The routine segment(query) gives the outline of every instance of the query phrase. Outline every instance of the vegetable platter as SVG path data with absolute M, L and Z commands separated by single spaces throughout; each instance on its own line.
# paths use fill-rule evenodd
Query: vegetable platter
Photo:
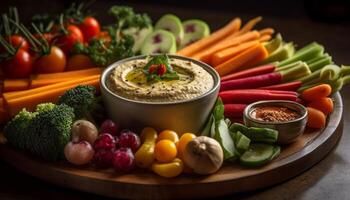
M 107 13 L 115 22 L 105 26 L 88 11 L 90 3 L 74 4 L 59 14 L 52 15 L 42 14 L 33 16 L 30 24 L 22 24 L 16 7 L 11 7 L 1 18 L 3 26 L 0 30 L 0 73 L 1 87 L 0 108 L 1 142 L 0 155 L 9 164 L 30 175 L 58 185 L 111 197 L 126 198 L 184 198 L 217 197 L 234 193 L 254 190 L 276 184 L 297 175 L 320 161 L 336 144 L 342 133 L 342 118 L 343 106 L 339 92 L 350 80 L 350 66 L 336 65 L 322 44 L 314 42 L 298 48 L 293 42 L 287 41 L 271 27 L 261 28 L 256 27 L 263 17 L 257 17 L 244 22 L 237 16 L 220 29 L 212 31 L 205 21 L 198 19 L 183 20 L 172 14 L 165 14 L 154 23 L 147 14 L 134 11 L 130 6 L 112 6 Z

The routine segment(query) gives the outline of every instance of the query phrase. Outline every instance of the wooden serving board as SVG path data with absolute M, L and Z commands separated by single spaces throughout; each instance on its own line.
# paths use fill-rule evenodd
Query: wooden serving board
M 55 163 L 49 163 L 5 145 L 0 145 L 0 156 L 8 163 L 21 171 L 33 176 L 58 185 L 83 191 L 111 197 L 145 199 L 173 198 L 171 199 L 186 198 L 215 197 L 240 192 L 254 190 L 265 187 L 270 186 L 295 176 L 306 170 L 321 160 L 336 145 L 342 134 L 342 117 L 343 107 L 341 97 L 339 93 L 334 95 L 334 103 L 335 107 L 334 112 L 330 115 L 327 127 L 322 130 L 313 130 L 309 129 L 294 143 L 283 147 L 281 154 L 277 159 L 264 167 L 251 169 L 243 167 L 237 164 L 226 163 L 217 173 L 209 176 L 205 176 L 184 174 L 178 177 L 170 179 L 163 178 L 148 171 L 136 171 L 131 174 L 119 174 L 111 170 L 98 170 L 88 167 L 80 167 L 73 166 L 65 162 Z

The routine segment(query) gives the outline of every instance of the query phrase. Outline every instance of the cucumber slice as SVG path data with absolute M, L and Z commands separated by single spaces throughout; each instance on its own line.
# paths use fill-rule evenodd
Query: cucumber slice
M 249 149 L 240 157 L 240 163 L 245 166 L 252 167 L 256 167 L 261 166 L 269 162 L 274 154 L 274 146 L 272 145 L 257 143 L 253 144 L 251 144 Z
M 176 40 L 177 46 L 180 46 L 182 40 L 184 36 L 184 30 L 180 19 L 176 16 L 172 14 L 167 14 L 165 15 L 164 15 L 159 19 L 155 25 L 155 29 L 158 30 L 160 29 L 169 31 L 170 32 L 174 35 Z
M 132 36 L 134 38 L 134 42 L 133 51 L 136 52 L 140 51 L 142 45 L 145 39 L 149 34 L 153 32 L 153 28 L 154 27 L 150 26 L 142 29 L 134 28 L 135 27 L 129 28 L 123 31 L 123 34 L 127 34 Z
M 237 149 L 240 151 L 245 151 L 249 149 L 250 144 L 251 140 L 240 132 L 238 130 L 237 134 L 236 132 L 237 140 L 235 140 L 235 144 Z
M 159 53 L 168 53 L 172 54 L 176 53 L 176 43 L 175 38 L 171 32 L 163 30 L 157 30 L 147 36 L 144 41 L 141 47 L 141 54 L 148 55 L 148 54 Z
M 273 154 L 270 160 L 272 160 L 276 158 L 280 155 L 281 149 L 281 147 L 279 146 L 274 146 L 273 150 Z
M 216 132 L 214 138 L 215 139 L 219 142 L 223 150 L 224 154 L 224 158 L 225 160 L 235 156 L 234 151 L 235 153 L 235 145 L 233 140 L 231 137 L 229 129 L 227 125 L 224 120 L 225 119 L 221 119 L 220 121 L 216 123 Z
M 205 37 L 209 36 L 210 32 L 210 28 L 209 28 L 208 24 L 201 20 L 196 19 L 192 19 L 184 22 L 183 21 L 184 35 L 182 42 L 181 43 L 181 48 L 182 48 L 188 45 Z

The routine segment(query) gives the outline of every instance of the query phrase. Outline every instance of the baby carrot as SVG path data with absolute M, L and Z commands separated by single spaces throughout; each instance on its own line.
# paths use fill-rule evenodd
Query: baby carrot
M 319 110 L 323 112 L 326 115 L 330 114 L 333 110 L 334 105 L 332 99 L 327 97 L 323 98 L 322 98 L 312 101 L 308 106 Z
M 317 109 L 309 107 L 307 107 L 308 115 L 308 119 L 307 126 L 311 128 L 321 128 L 325 126 L 326 122 L 326 117 L 324 113 Z
M 302 92 L 302 97 L 303 99 L 308 101 L 319 100 L 321 98 L 323 98 L 329 96 L 331 94 L 332 90 L 331 86 L 327 84 L 323 84 L 307 89 Z

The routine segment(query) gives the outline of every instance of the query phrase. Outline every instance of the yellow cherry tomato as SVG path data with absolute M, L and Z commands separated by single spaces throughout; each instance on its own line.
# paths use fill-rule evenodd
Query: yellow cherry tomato
M 154 161 L 155 157 L 154 151 L 157 137 L 157 133 L 155 129 L 148 127 L 147 127 L 143 129 L 141 133 L 141 139 L 143 143 L 135 154 L 135 159 L 136 165 L 142 168 L 147 168 L 151 166 Z
M 178 142 L 177 141 L 177 145 L 178 157 L 182 159 L 182 156 L 187 144 L 193 139 L 196 138 L 196 135 L 191 133 L 184 133 L 180 138 Z
M 158 141 L 166 139 L 173 141 L 175 143 L 179 140 L 178 135 L 175 131 L 169 130 L 165 130 L 161 132 L 158 137 Z
M 163 177 L 169 178 L 178 176 L 179 175 L 183 172 L 184 166 L 182 159 L 176 158 L 174 160 L 169 163 L 160 163 L 156 162 L 152 164 L 152 171 L 159 175 Z
M 165 163 L 170 162 L 175 159 L 175 158 L 177 154 L 177 149 L 175 144 L 173 141 L 166 139 L 165 139 L 157 142 L 155 148 L 155 158 L 160 162 Z

